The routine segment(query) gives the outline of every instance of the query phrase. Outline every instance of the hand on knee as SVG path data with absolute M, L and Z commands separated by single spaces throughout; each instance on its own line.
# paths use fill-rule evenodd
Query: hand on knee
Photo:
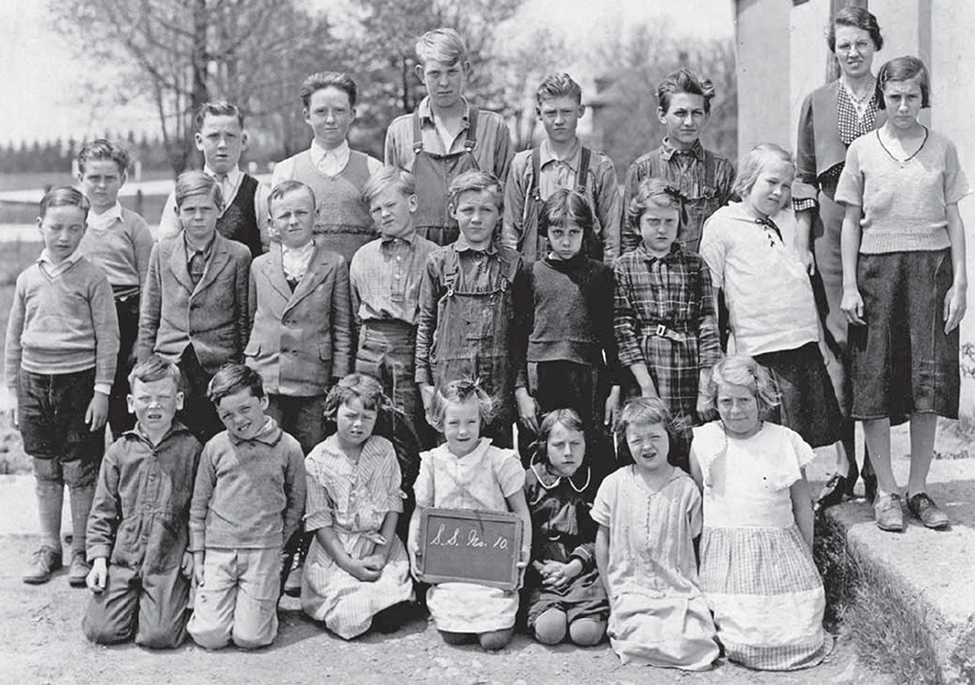
M 560 610 L 552 608 L 547 610 L 537 617 L 533 626 L 533 632 L 536 640 L 544 644 L 552 645 L 561 643 L 565 638 L 567 627 L 566 614 Z
M 605 633 L 606 625 L 605 621 L 589 619 L 578 619 L 569 626 L 570 639 L 574 644 L 585 647 L 597 645 L 602 639 Z
M 501 649 L 508 645 L 513 635 L 513 628 L 499 630 L 478 634 L 478 641 L 483 649 L 489 651 L 496 651 Z

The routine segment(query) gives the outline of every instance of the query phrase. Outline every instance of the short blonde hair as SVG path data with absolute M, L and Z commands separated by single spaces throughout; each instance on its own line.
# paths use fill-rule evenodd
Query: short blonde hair
M 482 387 L 479 379 L 460 379 L 448 383 L 442 387 L 436 389 L 427 418 L 429 423 L 438 431 L 443 431 L 443 423 L 447 406 L 451 404 L 460 404 L 472 399 L 477 402 L 479 413 L 481 430 L 495 418 L 496 402 Z
M 413 174 L 394 166 L 387 165 L 378 170 L 370 176 L 363 188 L 362 195 L 362 200 L 367 206 L 379 195 L 388 188 L 392 188 L 407 198 L 416 194 L 415 181 Z
M 747 387 L 755 396 L 761 417 L 766 418 L 774 407 L 780 404 L 780 396 L 774 380 L 769 371 L 750 356 L 741 354 L 728 356 L 717 363 L 712 369 L 706 388 L 706 401 L 708 411 L 717 414 L 716 400 L 722 385 L 733 385 Z
M 743 157 L 732 189 L 735 194 L 744 199 L 751 191 L 761 172 L 770 161 L 778 161 L 790 164 L 795 170 L 795 163 L 791 153 L 774 143 L 760 143 L 754 147 Z
M 427 32 L 420 37 L 415 45 L 415 49 L 418 61 L 421 65 L 425 65 L 430 59 L 449 65 L 463 62 L 467 60 L 467 47 L 463 39 L 455 29 L 442 27 Z

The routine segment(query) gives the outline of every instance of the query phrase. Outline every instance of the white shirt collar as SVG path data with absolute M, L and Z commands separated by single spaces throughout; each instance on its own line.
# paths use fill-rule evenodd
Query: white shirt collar
M 350 156 L 350 149 L 347 141 L 343 141 L 340 145 L 332 149 L 326 149 L 313 139 L 310 149 L 311 160 L 316 167 L 321 171 L 329 175 L 336 175 L 342 171 L 348 163 Z
M 299 248 L 292 248 L 282 245 L 282 265 L 286 278 L 296 281 L 300 281 L 307 269 L 315 248 L 314 240 L 310 240 L 307 244 Z
M 122 221 L 122 206 L 117 200 L 115 205 L 108 210 L 100 214 L 89 212 L 87 219 L 87 225 L 88 229 L 98 231 L 103 231 L 114 225 L 115 221 Z

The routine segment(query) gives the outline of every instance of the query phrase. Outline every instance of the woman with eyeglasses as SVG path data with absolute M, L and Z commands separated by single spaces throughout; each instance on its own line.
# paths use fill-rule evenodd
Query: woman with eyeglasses
M 797 221 L 797 249 L 817 289 L 822 285 L 817 301 L 821 309 L 827 345 L 836 362 L 827 365 L 844 417 L 842 447 L 838 446 L 835 471 L 819 498 L 820 506 L 830 506 L 853 494 L 858 475 L 854 443 L 854 422 L 849 419 L 850 400 L 848 382 L 847 319 L 840 307 L 842 295 L 842 274 L 840 238 L 845 209 L 834 202 L 834 195 L 849 145 L 857 138 L 883 125 L 886 115 L 879 105 L 872 65 L 874 54 L 883 47 L 883 39 L 876 17 L 864 8 L 846 7 L 837 12 L 827 31 L 827 43 L 840 67 L 840 78 L 813 91 L 803 102 L 799 120 L 795 179 L 792 186 L 792 199 Z M 876 479 L 865 455 L 863 473 L 867 498 L 872 500 L 876 489 Z

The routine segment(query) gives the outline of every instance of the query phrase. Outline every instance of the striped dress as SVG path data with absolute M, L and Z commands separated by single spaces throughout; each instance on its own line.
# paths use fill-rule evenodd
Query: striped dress
M 372 435 L 366 442 L 357 461 L 350 460 L 341 450 L 334 435 L 315 447 L 305 460 L 307 487 L 305 528 L 309 531 L 331 526 L 345 550 L 353 558 L 360 559 L 372 554 L 376 544 L 382 541 L 380 533 L 385 516 L 389 511 L 403 512 L 400 468 L 392 444 L 384 438 Z M 324 623 L 328 629 L 345 639 L 350 639 L 367 631 L 377 613 L 396 604 L 414 599 L 408 561 L 403 543 L 394 535 L 387 562 L 380 577 L 372 582 L 360 581 L 339 567 L 316 537 L 312 544 L 305 564 L 302 582 L 301 605 L 306 614 Z
M 814 460 L 813 450 L 792 429 L 765 422 L 757 434 L 747 439 L 729 439 L 720 421 L 694 429 L 693 450 L 702 469 L 704 484 L 704 525 L 700 550 L 701 557 L 700 582 L 712 612 L 719 639 L 729 659 L 758 670 L 794 670 L 818 664 L 827 651 L 822 623 L 825 606 L 824 589 L 810 550 L 794 521 L 790 487 L 802 477 L 800 469 Z

